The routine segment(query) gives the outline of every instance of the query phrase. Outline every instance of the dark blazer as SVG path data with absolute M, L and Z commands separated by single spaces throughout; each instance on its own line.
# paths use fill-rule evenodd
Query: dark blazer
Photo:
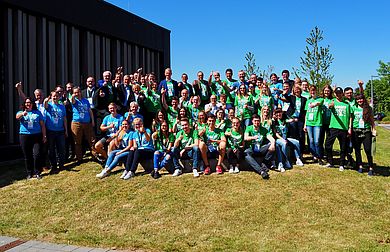
M 118 102 L 120 106 L 126 108 L 128 111 L 129 106 L 131 102 L 135 101 L 135 97 L 133 92 L 132 87 L 133 86 L 129 85 L 128 86 L 130 89 L 130 93 L 128 98 L 127 96 L 127 102 L 125 102 L 126 98 L 127 92 L 125 85 L 122 83 L 117 87 L 118 93 Z
M 292 95 L 290 95 L 286 97 L 286 98 L 290 104 L 289 108 L 287 109 L 286 114 L 289 118 L 290 117 L 295 113 L 296 107 L 296 96 Z M 300 113 L 298 120 L 304 122 L 305 120 L 305 113 L 306 115 L 305 107 L 307 100 L 305 97 L 299 97 L 301 98 L 301 102 Z
M 90 97 L 92 99 L 92 103 L 93 103 L 93 99 L 94 95 L 96 92 L 97 88 L 93 88 L 90 96 L 87 88 L 82 90 L 81 89 L 82 97 L 83 97 L 89 100 Z M 94 106 L 96 104 L 90 104 Z
M 196 95 L 201 97 L 201 89 L 200 85 L 199 80 L 195 80 L 193 83 L 193 87 L 195 92 L 195 96 Z M 207 87 L 207 96 L 210 97 L 211 93 L 211 89 L 209 84 L 208 81 L 203 80 L 202 83 L 206 85 Z

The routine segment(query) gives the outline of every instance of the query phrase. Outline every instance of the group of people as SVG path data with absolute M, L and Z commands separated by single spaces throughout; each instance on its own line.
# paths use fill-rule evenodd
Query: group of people
M 183 73 L 179 82 L 172 79 L 172 72 L 170 68 L 165 69 L 165 79 L 158 83 L 153 73 L 142 75 L 142 68 L 129 75 L 123 75 L 123 68 L 119 67 L 113 79 L 110 71 L 103 72 L 102 80 L 95 83 L 94 77 L 88 77 L 84 89 L 67 82 L 65 88 L 59 85 L 45 98 L 42 89 L 35 90 L 33 99 L 25 96 L 21 82 L 15 85 L 23 101 L 22 108 L 15 116 L 20 123 L 20 142 L 26 162 L 27 178 L 39 178 L 48 153 L 51 173 L 58 173 L 75 155 L 77 165 L 81 164 L 86 149 L 90 149 L 93 158 L 102 164 L 103 170 L 95 177 L 104 178 L 119 164 L 125 164 L 125 169 L 120 177 L 125 180 L 133 178 L 141 161 L 153 160 L 152 178 L 160 178 L 159 171 L 164 168 L 174 176 L 183 174 L 182 160 L 190 158 L 194 177 L 214 172 L 221 175 L 224 171 L 223 163 L 227 155 L 227 171 L 232 174 L 240 172 L 240 166 L 245 162 L 264 179 L 268 179 L 270 169 L 282 172 L 292 168 L 293 161 L 298 166 L 303 166 L 306 138 L 313 161 L 328 167 L 334 167 L 333 146 L 337 137 L 340 145 L 339 171 L 343 171 L 346 166 L 350 166 L 363 173 L 361 150 L 362 144 L 368 160 L 368 175 L 373 175 L 372 138 L 376 133 L 372 110 L 363 94 L 363 81 L 358 81 L 359 89 L 355 95 L 351 87 L 344 88 L 325 86 L 320 90 L 306 80 L 289 80 L 289 70 L 283 70 L 281 81 L 275 73 L 271 74 L 269 83 L 254 74 L 250 75 L 248 81 L 243 70 L 238 71 L 238 80 L 234 79 L 232 68 L 225 71 L 226 80 L 222 80 L 219 72 L 212 72 L 206 81 L 203 72 L 199 71 L 196 80 L 189 84 L 187 74 Z M 211 167 L 210 159 L 216 159 L 216 167 Z M 351 156 L 354 149 L 356 161 Z

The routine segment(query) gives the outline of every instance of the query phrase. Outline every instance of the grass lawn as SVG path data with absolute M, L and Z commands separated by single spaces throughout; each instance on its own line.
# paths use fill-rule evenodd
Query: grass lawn
M 374 160 L 378 166 L 378 173 L 373 178 L 349 169 L 341 173 L 336 169 L 327 169 L 311 164 L 282 173 L 271 172 L 271 179 L 265 182 L 255 172 L 242 172 L 236 175 L 231 174 L 203 176 L 197 179 L 188 174 L 178 177 L 164 176 L 158 180 L 153 180 L 149 175 L 139 176 L 129 181 L 119 180 L 120 172 L 101 180 L 94 178 L 101 168 L 96 164 L 91 162 L 53 176 L 46 176 L 40 181 L 28 181 L 21 179 L 24 175 L 23 163 L 2 166 L 0 178 L 0 234 L 28 239 L 106 248 L 176 251 L 250 251 L 277 250 L 282 251 L 311 250 L 341 250 L 390 251 L 390 179 L 389 175 L 390 157 L 390 131 L 378 128 L 377 154 Z

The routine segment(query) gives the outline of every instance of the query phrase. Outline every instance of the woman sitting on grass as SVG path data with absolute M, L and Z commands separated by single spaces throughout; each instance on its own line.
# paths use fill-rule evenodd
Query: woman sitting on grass
M 169 132 L 168 123 L 164 121 L 161 125 L 161 129 L 159 131 L 155 132 L 152 134 L 152 138 L 154 142 L 155 149 L 154 156 L 154 170 L 151 174 L 154 179 L 157 179 L 162 176 L 159 174 L 158 170 L 163 168 L 167 168 L 166 165 L 173 160 L 171 159 L 172 155 L 171 150 L 172 149 L 174 142 L 175 138 L 173 134 L 174 133 Z
M 243 133 L 240 126 L 241 122 L 238 118 L 234 117 L 232 120 L 232 127 L 227 129 L 225 133 L 225 135 L 227 139 L 227 154 L 229 165 L 229 173 L 238 173 L 240 172 L 239 167 L 239 163 L 243 158 L 243 152 L 244 142 Z
M 128 121 L 124 120 L 121 125 L 121 129 L 118 133 L 118 135 L 113 141 L 117 149 L 111 151 L 108 157 L 104 168 L 100 173 L 95 176 L 98 178 L 103 178 L 109 175 L 110 172 L 117 166 L 119 162 L 125 162 L 127 157 L 129 153 L 130 148 L 133 146 L 132 137 L 133 131 L 130 131 L 130 125 Z

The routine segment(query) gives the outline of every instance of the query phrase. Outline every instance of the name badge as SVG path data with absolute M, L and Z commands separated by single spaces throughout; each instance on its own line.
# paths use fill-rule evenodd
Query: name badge
M 58 124 L 59 120 L 58 118 L 53 118 L 53 120 L 54 124 Z
M 308 116 L 308 120 L 310 121 L 314 120 L 314 113 L 309 113 Z
M 33 121 L 28 121 L 28 129 L 33 129 L 34 123 Z
M 287 111 L 289 107 L 290 104 L 288 103 L 284 103 L 282 109 L 282 111 Z
M 212 152 L 216 151 L 216 147 L 212 144 L 210 144 L 208 145 L 208 149 L 211 153 Z
M 80 118 L 82 118 L 82 120 L 85 116 L 85 114 L 84 113 L 80 113 Z
M 364 120 L 361 118 L 359 121 L 359 128 L 364 128 L 365 126 Z

